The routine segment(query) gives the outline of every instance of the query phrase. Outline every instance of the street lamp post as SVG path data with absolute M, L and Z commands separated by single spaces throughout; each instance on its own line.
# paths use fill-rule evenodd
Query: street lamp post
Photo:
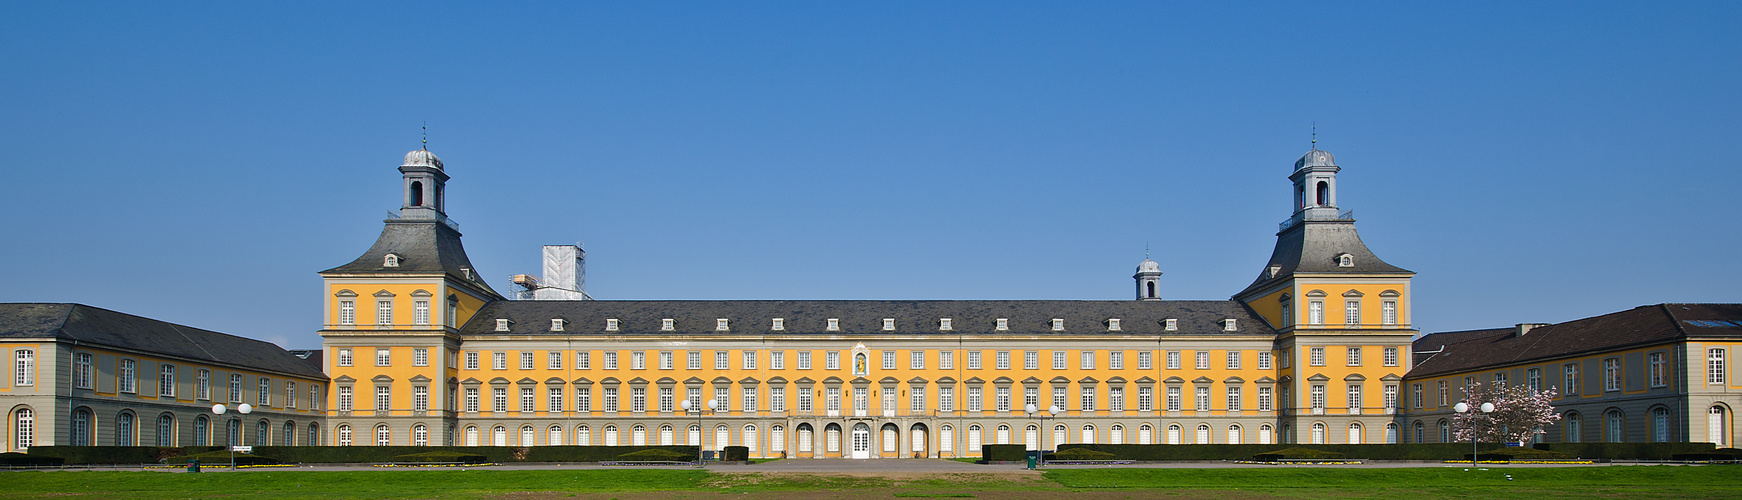
M 697 441 L 698 451 L 698 467 L 705 467 L 705 462 L 703 459 L 704 447 L 702 444 L 705 440 L 705 430 L 702 420 L 702 408 L 698 405 L 692 405 L 690 398 L 680 402 L 681 408 L 687 412 L 694 410 L 698 420 L 698 437 Z M 718 399 L 709 399 L 706 403 L 706 408 L 710 410 L 718 410 Z
M 238 424 L 235 438 L 228 443 L 230 450 L 230 455 L 231 459 L 230 468 L 235 470 L 235 464 L 234 455 L 238 444 L 234 441 L 240 441 L 243 431 L 241 424 Z M 252 409 L 251 405 L 243 403 L 236 406 L 237 414 L 244 415 L 251 413 Z M 223 404 L 214 404 L 212 408 L 212 412 L 217 415 L 224 415 L 229 409 Z
M 1059 406 L 1053 405 L 1046 410 L 1052 417 L 1043 414 L 1038 416 L 1036 414 L 1039 410 L 1035 404 L 1027 404 L 1025 408 L 1026 413 L 1032 418 L 1037 418 L 1040 422 L 1040 427 L 1036 430 L 1040 435 L 1039 459 L 1037 466 L 1044 465 L 1045 441 L 1045 437 L 1048 431 L 1045 427 L 1045 421 L 1051 418 L 1056 418 L 1057 414 L 1063 411 Z
M 1495 407 L 1491 402 L 1482 403 L 1479 407 L 1473 407 L 1465 402 L 1461 402 L 1454 405 L 1453 409 L 1458 413 L 1471 413 L 1471 417 L 1470 421 L 1472 436 L 1472 465 L 1478 464 L 1477 455 L 1477 444 L 1479 437 L 1476 426 L 1478 418 L 1494 411 Z M 1482 413 L 1480 414 L 1472 413 L 1478 410 Z

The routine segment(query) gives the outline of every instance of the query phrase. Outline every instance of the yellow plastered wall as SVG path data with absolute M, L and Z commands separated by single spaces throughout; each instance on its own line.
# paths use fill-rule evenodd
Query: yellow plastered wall
M 1367 284 L 1351 284 L 1335 282 L 1316 282 L 1301 280 L 1293 288 L 1301 293 L 1292 294 L 1292 303 L 1295 309 L 1294 318 L 1297 326 L 1303 328 L 1374 328 L 1401 327 L 1409 324 L 1406 290 L 1407 286 L 1403 283 Z M 1351 300 L 1360 300 L 1360 325 L 1349 325 L 1345 323 L 1345 305 Z M 1322 299 L 1324 306 L 1324 315 L 1322 325 L 1310 325 L 1309 302 Z M 1391 325 L 1383 325 L 1383 301 L 1396 300 L 1396 322 Z M 1278 297 L 1274 294 L 1251 304 L 1255 309 L 1265 302 L 1274 308 Z M 1344 297 L 1350 291 L 1360 292 L 1361 297 Z M 1321 297 L 1312 297 L 1308 295 L 1321 290 L 1325 295 Z M 1396 292 L 1396 297 L 1385 297 L 1386 292 Z

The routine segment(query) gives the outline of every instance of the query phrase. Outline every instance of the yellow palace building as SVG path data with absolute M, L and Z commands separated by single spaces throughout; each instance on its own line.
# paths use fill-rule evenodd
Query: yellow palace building
M 572 300 L 510 300 L 491 288 L 465 256 L 460 233 L 445 217 L 445 166 L 427 150 L 409 152 L 402 166 L 403 206 L 372 247 L 348 264 L 324 271 L 324 359 L 330 380 L 326 437 L 332 445 L 656 445 L 747 446 L 756 457 L 976 457 L 987 443 L 1050 448 L 1062 443 L 1379 443 L 1400 441 L 1399 389 L 1411 361 L 1410 272 L 1381 261 L 1358 238 L 1351 213 L 1336 207 L 1338 168 L 1329 152 L 1313 149 L 1296 162 L 1292 171 L 1294 211 L 1278 228 L 1276 249 L 1250 286 L 1226 300 L 1159 300 L 1160 265 L 1147 259 L 1136 268 L 1134 299 L 1122 301 L 820 301 L 591 301 L 578 290 L 541 290 L 525 298 L 568 296 Z M 579 260 L 579 248 L 546 248 L 546 261 Z M 556 281 L 577 281 L 575 266 L 556 266 L 569 274 Z

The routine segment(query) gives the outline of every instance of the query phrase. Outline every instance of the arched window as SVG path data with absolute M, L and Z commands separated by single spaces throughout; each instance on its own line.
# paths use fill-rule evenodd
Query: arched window
M 576 444 L 583 446 L 591 445 L 592 441 L 590 431 L 590 427 L 586 425 L 579 425 L 576 429 Z
M 1206 424 L 1199 424 L 1196 429 L 1196 434 L 1194 444 L 1211 444 L 1211 428 Z
M 1088 444 L 1092 444 L 1096 443 L 1097 429 L 1091 424 L 1086 424 L 1081 429 L 1081 443 Z
M 72 418 L 71 435 L 71 446 L 92 446 L 91 431 L 92 412 L 87 408 L 81 407 L 74 411 Z M 196 422 L 196 431 L 200 433 L 204 431 L 205 416 L 200 416 Z M 195 445 L 204 445 L 204 442 L 196 442 Z M 196 434 L 196 441 L 201 438 Z
M 165 413 L 160 415 L 157 420 L 156 439 L 156 446 L 163 447 L 170 447 L 175 446 L 175 420 L 172 414 Z
M 722 450 L 726 447 L 731 445 L 730 428 L 726 425 L 722 424 L 715 427 L 715 439 L 714 448 L 717 450 Z
M 1385 444 L 1398 444 L 1399 440 L 1398 434 L 1399 432 L 1399 426 L 1394 422 L 1388 422 L 1385 427 Z
M 1284 294 L 1279 297 L 1280 316 L 1281 320 L 1278 326 L 1283 327 L 1292 326 L 1292 305 L 1291 296 Z
M 841 428 L 838 424 L 830 423 L 825 427 L 824 436 L 824 452 L 839 452 L 841 449 Z
M 1563 441 L 1573 443 L 1582 442 L 1582 418 L 1580 414 L 1576 412 L 1567 412 L 1563 418 L 1563 428 L 1564 436 Z
M 895 453 L 899 451 L 899 428 L 893 424 L 885 424 L 881 430 L 881 451 L 887 453 Z M 754 446 L 751 450 L 754 451 Z
M 269 420 L 262 419 L 256 422 L 255 437 L 255 444 L 265 446 L 270 445 L 270 427 Z
M 1142 424 L 1139 429 L 1138 434 L 1138 444 L 1145 445 L 1153 444 L 1153 428 L 1148 424 Z
M 124 411 L 117 414 L 116 425 L 116 434 L 114 442 L 116 446 L 132 446 L 136 445 L 135 417 L 133 413 L 128 411 Z
M 1261 424 L 1258 433 L 1258 444 L 1265 445 L 1273 444 L 1273 428 L 1268 424 Z
M 1181 444 L 1182 430 L 1180 426 L 1176 424 L 1170 424 L 1167 428 L 1167 444 L 1172 445 Z
M 758 430 L 755 425 L 745 425 L 742 429 L 742 445 L 746 447 L 749 453 L 757 453 L 759 441 Z
M 801 424 L 797 427 L 796 436 L 796 447 L 798 452 L 808 453 L 813 451 L 814 428 L 809 424 Z
M 666 424 L 659 427 L 660 439 L 660 445 L 665 446 L 669 446 L 674 445 L 675 436 L 674 435 L 674 429 L 670 424 Z
M 1413 423 L 1414 433 L 1413 443 L 1425 443 L 1424 422 L 1418 420 Z
M 1032 451 L 1040 449 L 1039 436 L 1039 429 L 1037 425 L 1030 424 L 1025 429 L 1024 442 L 1026 450 Z M 914 437 L 920 437 L 917 432 Z
M 1325 424 L 1321 423 L 1314 423 L 1311 428 L 1310 443 L 1313 444 L 1326 444 L 1326 436 L 1327 430 Z
M 34 411 L 29 408 L 20 408 L 14 412 L 13 443 L 13 451 L 25 451 L 34 444 Z
M 1605 441 L 1614 443 L 1625 442 L 1625 433 L 1624 418 L 1622 412 L 1617 409 L 1611 409 L 1606 414 L 1606 424 Z
M 347 424 L 342 424 L 337 427 L 338 441 L 338 446 L 352 446 L 353 432 L 351 426 Z
M 699 425 L 690 425 L 687 429 L 687 437 L 686 444 L 700 447 L 703 446 L 702 439 L 701 429 Z
M 493 427 L 492 432 L 492 440 L 491 444 L 494 446 L 509 446 L 506 426 L 498 425 Z
M 1319 181 L 1316 186 L 1316 196 L 1315 200 L 1318 206 L 1330 206 L 1328 182 L 1323 181 Z
M 1228 427 L 1226 438 L 1226 444 L 1243 444 L 1243 428 L 1236 424 Z
M 563 445 L 564 432 L 560 425 L 551 425 L 547 430 L 547 444 L 554 446 L 559 446 Z
M 388 446 L 392 444 L 391 428 L 386 424 L 381 424 L 375 427 L 376 446 Z
M 1717 447 L 1722 448 L 1729 447 L 1730 442 L 1728 428 L 1728 421 L 1725 408 L 1720 405 L 1716 405 L 1709 408 L 1707 412 L 1707 441 L 1714 443 Z
M 474 425 L 470 425 L 465 428 L 465 446 L 479 446 L 479 428 Z
M 614 425 L 608 425 L 603 428 L 605 446 L 618 446 L 618 428 Z
M 530 425 L 523 425 L 520 429 L 519 446 L 526 447 L 536 446 L 536 434 L 534 428 Z
M 968 448 L 968 452 L 977 452 L 981 451 L 982 445 L 982 429 L 977 423 L 969 427 L 967 432 Z
M 416 207 L 420 207 L 424 205 L 424 200 L 423 189 L 421 181 L 413 181 L 411 185 L 411 201 L 410 205 Z
M 1156 282 L 1150 281 L 1145 283 L 1147 290 L 1146 298 L 1157 298 Z
M 1003 445 L 1004 444 L 1010 444 L 1011 434 L 1011 429 L 1009 425 L 1005 424 L 1000 424 L 997 428 L 997 435 L 996 433 L 997 444 Z
M 954 429 L 952 425 L 946 424 L 940 426 L 939 435 L 939 450 L 943 453 L 953 453 L 953 444 L 954 446 L 953 433 Z
M 422 424 L 416 424 L 413 428 L 413 446 L 428 446 L 428 430 L 426 425 Z
M 784 442 L 784 434 L 785 428 L 781 425 L 777 424 L 770 427 L 769 442 L 769 451 L 774 454 L 785 451 Z
M 1108 444 L 1124 444 L 1124 432 L 1125 430 L 1123 426 L 1118 424 L 1114 424 L 1109 429 L 1109 437 Z
M 1359 423 L 1351 423 L 1348 428 L 1347 433 L 1347 444 L 1362 444 L 1364 441 L 1364 427 Z
M 319 446 L 323 444 L 321 437 L 321 428 L 319 422 L 313 422 L 308 425 L 308 438 L 307 442 L 309 446 Z
M 1657 407 L 1652 410 L 1652 420 L 1654 441 L 1659 442 L 1669 442 L 1671 434 L 1670 429 L 1670 418 L 1669 409 L 1662 407 Z
M 646 446 L 646 426 L 639 424 L 637 424 L 632 427 L 631 443 L 635 446 Z
M 1053 430 L 1052 443 L 1055 450 L 1059 444 L 1063 444 L 1067 442 L 1068 434 L 1068 428 L 1064 425 L 1055 425 Z
M 1445 443 L 1451 442 L 1451 437 L 1449 424 L 1447 420 L 1441 419 L 1438 423 L 1439 438 L 1438 442 Z
M 294 446 L 297 429 L 294 421 L 286 421 L 282 427 L 282 437 L 280 445 L 285 446 Z

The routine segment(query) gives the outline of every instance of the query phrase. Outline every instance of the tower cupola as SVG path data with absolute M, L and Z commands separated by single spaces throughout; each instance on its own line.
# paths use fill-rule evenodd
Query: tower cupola
M 398 168 L 403 177 L 403 203 L 400 214 L 402 218 L 420 220 L 439 220 L 445 217 L 445 182 L 450 178 L 443 170 L 443 163 L 437 156 L 425 149 L 410 151 L 405 156 L 404 163 Z
M 1337 215 L 1336 192 L 1336 175 L 1340 170 L 1330 152 L 1319 150 L 1315 147 L 1296 161 L 1294 171 L 1290 176 L 1295 188 L 1295 208 L 1304 220 L 1322 220 Z
M 1136 281 L 1136 299 L 1143 301 L 1159 301 L 1159 279 L 1162 274 L 1159 264 L 1147 258 L 1140 263 L 1133 277 Z

